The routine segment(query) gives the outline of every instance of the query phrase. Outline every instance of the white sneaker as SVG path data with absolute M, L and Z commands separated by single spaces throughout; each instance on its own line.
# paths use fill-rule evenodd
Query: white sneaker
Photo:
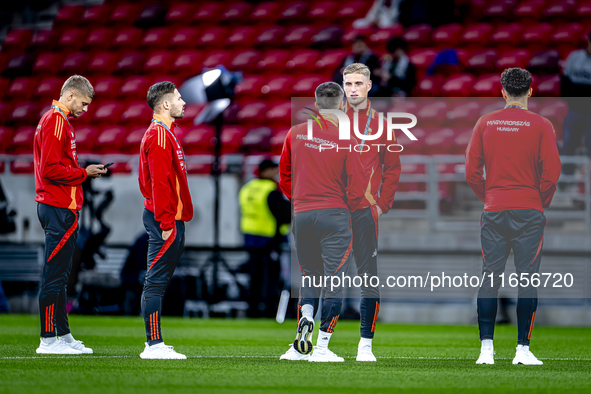
M 495 352 L 491 349 L 481 349 L 481 352 L 476 364 L 483 364 L 494 365 L 494 356 Z
M 145 342 L 145 350 L 139 355 L 143 359 L 186 359 L 186 356 L 175 351 L 173 346 L 167 346 L 163 342 L 156 345 L 150 346 Z
M 313 333 L 314 329 L 314 320 L 309 320 L 305 317 L 302 317 L 299 322 L 298 325 L 296 337 L 293 346 L 295 350 L 304 355 L 309 354 L 313 350 L 313 346 L 311 341 L 311 337 Z
M 36 350 L 36 354 L 48 354 L 71 355 L 77 355 L 82 354 L 82 351 L 67 346 L 64 342 L 57 339 L 49 344 L 45 343 L 41 338 L 40 345 Z
M 78 340 L 74 340 L 70 342 L 68 342 L 64 339 L 60 337 L 60 338 L 57 339 L 62 342 L 67 346 L 73 349 L 78 350 L 82 353 L 85 354 L 93 354 L 93 350 L 90 348 L 84 346 L 83 342 Z
M 344 358 L 338 356 L 333 352 L 327 348 L 323 348 L 315 347 L 313 352 L 308 361 L 311 362 L 344 362 Z
M 529 346 L 518 346 L 516 349 L 516 353 L 515 357 L 512 362 L 513 365 L 523 364 L 524 365 L 543 365 L 543 362 L 537 359 L 529 349 Z
M 310 356 L 309 354 L 302 354 L 295 350 L 293 346 L 293 344 L 290 344 L 288 349 L 285 354 L 283 354 L 280 358 L 280 360 L 302 361 L 306 361 L 309 360 Z
M 356 361 L 369 362 L 375 362 L 377 361 L 375 356 L 373 355 L 372 350 L 372 346 L 368 345 L 364 345 L 366 346 L 359 346 L 358 349 L 358 353 L 356 359 Z

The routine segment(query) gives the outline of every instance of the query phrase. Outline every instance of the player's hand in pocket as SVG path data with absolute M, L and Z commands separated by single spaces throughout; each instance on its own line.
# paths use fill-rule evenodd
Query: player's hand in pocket
M 383 215 L 383 211 L 381 209 L 378 205 L 376 205 L 377 215 L 378 215 L 378 219 Z
M 162 237 L 165 242 L 168 238 L 169 238 L 172 233 L 173 230 L 171 228 L 170 230 L 166 230 L 162 232 Z

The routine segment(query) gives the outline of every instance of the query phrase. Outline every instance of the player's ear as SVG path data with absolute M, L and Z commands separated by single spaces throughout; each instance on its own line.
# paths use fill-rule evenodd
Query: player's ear
M 372 83 L 371 79 L 369 79 L 368 84 L 368 94 L 369 92 L 370 91 L 372 87 Z
M 531 97 L 533 93 L 533 88 L 530 87 L 528 94 L 528 97 Z
M 503 89 L 502 88 L 501 92 L 504 99 L 507 99 L 507 95 L 505 90 Z
M 317 110 L 319 110 L 317 103 L 315 101 L 314 105 Z
M 344 105 L 343 101 L 341 101 L 338 109 L 342 111 L 344 107 Z

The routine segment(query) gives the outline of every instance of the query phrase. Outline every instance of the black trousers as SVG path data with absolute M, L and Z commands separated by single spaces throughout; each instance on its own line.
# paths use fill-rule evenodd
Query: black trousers
M 59 208 L 45 204 L 39 203 L 37 207 L 38 218 L 45 233 L 45 248 L 41 287 L 39 295 L 39 304 L 41 328 L 41 337 L 46 338 L 65 335 L 70 333 L 66 308 L 67 304 L 67 285 L 72 266 L 72 258 L 75 250 L 78 231 L 78 217 L 76 211 L 63 208 Z
M 361 276 L 366 275 L 369 277 L 378 275 L 377 264 L 378 232 L 378 215 L 376 205 L 372 207 L 361 209 L 351 213 L 353 240 L 353 253 L 357 267 L 358 274 Z M 361 317 L 360 332 L 362 338 L 373 338 L 379 310 L 380 300 L 379 288 L 368 286 L 361 288 L 360 319 Z
M 497 310 L 497 295 L 503 280 L 498 276 L 504 273 L 507 260 L 512 249 L 518 279 L 525 273 L 530 281 L 529 286 L 521 286 L 523 281 L 519 280 L 517 307 L 518 327 L 518 344 L 529 345 L 537 308 L 537 288 L 531 285 L 532 274 L 539 273 L 544 232 L 546 224 L 546 217 L 542 212 L 531 209 L 513 210 L 487 212 L 483 213 L 481 219 L 481 240 L 483 260 L 483 272 L 485 279 L 478 293 L 478 316 L 480 335 L 481 339 L 493 339 L 495 322 Z M 508 286 L 508 278 L 505 276 L 505 286 Z M 494 279 L 491 287 L 490 273 Z
M 177 221 L 172 233 L 166 241 L 162 238 L 162 231 L 160 227 L 160 222 L 156 221 L 153 213 L 144 208 L 143 219 L 144 225 L 149 236 L 147 269 L 141 301 L 142 311 L 145 323 L 147 341 L 150 346 L 163 342 L 160 323 L 163 297 L 179 260 L 184 251 L 185 239 L 185 224 L 181 221 Z
M 342 285 L 331 288 L 329 280 L 328 286 L 324 286 L 326 277 L 336 276 L 340 272 L 346 271 L 346 267 L 350 264 L 352 244 L 351 219 L 349 211 L 345 209 L 321 209 L 297 213 L 294 216 L 294 230 L 297 259 L 303 275 L 303 284 L 300 291 L 300 305 L 310 304 L 317 310 L 321 292 L 324 288 L 321 329 L 325 332 L 333 332 L 339 317 L 342 306 L 343 289 Z

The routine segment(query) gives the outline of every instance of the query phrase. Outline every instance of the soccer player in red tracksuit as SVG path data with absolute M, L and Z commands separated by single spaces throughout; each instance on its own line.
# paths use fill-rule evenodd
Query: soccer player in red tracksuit
M 78 211 L 82 208 L 83 200 L 82 184 L 88 177 L 95 178 L 107 172 L 102 165 L 91 165 L 84 169 L 79 167 L 77 154 L 75 133 L 68 117 L 76 118 L 86 111 L 94 96 L 94 89 L 88 80 L 81 76 L 76 75 L 69 78 L 64 84 L 58 101 L 54 100 L 50 109 L 42 117 L 34 135 L 34 165 L 37 208 L 38 216 L 45 233 L 45 252 L 39 301 L 41 328 L 41 343 L 36 352 L 42 354 L 73 354 L 92 353 L 92 349 L 85 347 L 82 342 L 74 339 L 69 328 L 66 306 L 67 302 L 67 285 L 72 266 L 72 259 L 76 243 L 78 227 Z
M 378 221 L 382 214 L 387 213 L 392 205 L 401 173 L 401 165 L 398 153 L 389 151 L 386 146 L 396 143 L 395 136 L 393 141 L 387 141 L 386 125 L 384 123 L 381 140 L 366 141 L 370 149 L 359 153 L 365 168 L 369 174 L 363 180 L 365 187 L 364 197 L 357 210 L 351 213 L 353 234 L 353 252 L 359 275 L 377 276 Z M 365 135 L 370 135 L 377 132 L 379 127 L 379 117 L 375 110 L 371 108 L 371 102 L 366 98 L 372 85 L 369 68 L 365 65 L 360 63 L 354 63 L 345 68 L 343 72 L 343 84 L 347 99 L 345 106 L 345 112 L 349 117 L 352 126 L 354 121 L 354 113 L 358 112 L 358 130 Z M 379 287 L 361 287 L 360 317 L 361 321 L 357 361 L 377 361 L 372 351 L 372 342 L 379 310 L 380 298 Z M 370 144 L 384 144 L 379 147 Z
M 507 102 L 505 109 L 492 112 L 481 117 L 476 124 L 466 152 L 466 180 L 474 192 L 485 204 L 481 220 L 481 236 L 484 282 L 480 287 L 477 300 L 480 337 L 482 342 L 481 351 L 477 364 L 494 364 L 493 334 L 497 309 L 497 297 L 501 282 L 499 275 L 504 272 L 506 261 L 512 248 L 519 281 L 517 308 L 518 328 L 518 344 L 513 364 L 539 365 L 544 364 L 532 354 L 529 347 L 537 306 L 537 288 L 531 285 L 532 275 L 539 273 L 546 220 L 544 211 L 551 203 L 561 171 L 561 164 L 556 144 L 555 132 L 549 120 L 527 110 L 527 100 L 532 92 L 531 87 L 532 77 L 528 71 L 516 67 L 504 71 L 501 77 L 502 93 Z M 521 277 L 528 277 L 529 286 L 522 286 Z M 491 273 L 494 277 L 492 287 L 490 280 Z M 486 171 L 486 179 L 483 175 L 483 167 Z
M 148 104 L 154 111 L 153 119 L 141 142 L 139 165 L 139 185 L 142 194 L 145 198 L 144 205 L 143 222 L 149 237 L 147 270 L 141 302 L 147 337 L 145 348 L 140 357 L 144 359 L 187 359 L 184 355 L 178 353 L 171 347 L 164 344 L 160 325 L 162 304 L 164 294 L 178 262 L 184 250 L 185 238 L 185 222 L 193 218 L 193 208 L 187 180 L 185 159 L 183 149 L 175 134 L 176 124 L 175 119 L 183 119 L 185 102 L 172 82 L 161 82 L 150 87 L 147 97 Z
M 313 140 L 308 140 L 307 125 L 303 124 L 292 127 L 286 138 L 280 161 L 280 187 L 294 206 L 294 235 L 298 262 L 303 275 L 303 282 L 300 292 L 301 317 L 293 346 L 280 358 L 290 360 L 308 360 L 312 362 L 341 362 L 345 360 L 328 349 L 328 344 L 339 317 L 342 306 L 343 287 L 323 286 L 322 277 L 336 276 L 345 271 L 351 258 L 352 238 L 350 212 L 355 211 L 365 193 L 365 185 L 360 181 L 366 175 L 360 157 L 354 150 L 336 149 L 337 145 L 342 148 L 358 144 L 354 137 L 349 141 L 340 141 L 336 115 L 321 115 L 321 126 L 313 124 Z M 316 90 L 316 104 L 319 109 L 342 109 L 343 91 L 337 83 L 329 82 L 320 85 Z M 311 338 L 314 324 L 314 313 L 318 308 L 321 289 L 325 291 L 323 300 L 321 325 L 317 345 L 310 357 L 312 346 Z M 312 283 L 306 282 L 305 278 L 312 278 Z

